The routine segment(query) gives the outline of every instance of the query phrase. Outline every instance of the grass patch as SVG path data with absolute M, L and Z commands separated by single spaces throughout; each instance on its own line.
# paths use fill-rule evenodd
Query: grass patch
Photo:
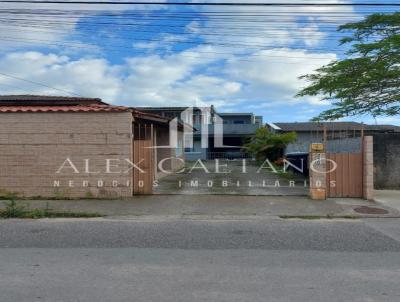
M 279 218 L 286 219 L 300 219 L 309 220 L 328 219 L 359 219 L 359 217 L 357 216 L 351 215 L 335 216 L 327 214 L 328 215 L 280 215 Z
M 27 210 L 25 206 L 17 204 L 15 200 L 11 200 L 5 203 L 5 209 L 0 211 L 0 219 L 21 218 L 31 219 L 50 218 L 86 218 L 101 217 L 103 216 L 97 213 L 79 212 L 54 211 L 48 207 L 48 204 L 45 209 L 39 209 Z
M 13 192 L 1 189 L 0 190 L 0 200 L 14 200 L 18 197 L 18 193 L 17 192 Z
M 128 198 L 130 197 L 111 196 L 107 196 L 101 197 L 95 196 L 90 192 L 86 192 L 85 196 L 84 198 L 80 197 L 68 197 L 65 193 L 58 191 L 55 192 L 53 196 L 31 196 L 27 197 L 23 196 L 17 192 L 5 191 L 7 190 L 0 189 L 0 200 L 10 201 L 11 200 L 119 200 Z

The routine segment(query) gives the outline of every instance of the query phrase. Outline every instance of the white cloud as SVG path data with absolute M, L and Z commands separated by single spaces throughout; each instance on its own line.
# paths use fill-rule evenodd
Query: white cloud
M 45 54 L 38 52 L 12 52 L 0 58 L 0 71 L 87 96 L 100 97 L 106 101 L 133 106 L 161 106 L 214 104 L 224 110 L 236 110 L 238 106 L 261 110 L 289 104 L 306 104 L 317 108 L 321 105 L 328 105 L 315 97 L 306 97 L 295 100 L 294 95 L 306 84 L 297 77 L 308 73 L 336 58 L 334 52 L 318 53 L 289 47 L 312 47 L 323 42 L 327 34 L 317 25 L 318 21 L 330 17 L 319 13 L 338 11 L 353 13 L 352 7 L 336 8 L 329 7 L 295 8 L 301 15 L 297 17 L 286 14 L 294 8 L 261 8 L 264 13 L 272 12 L 285 15 L 270 17 L 266 26 L 250 31 L 245 27 L 234 30 L 234 35 L 229 33 L 229 28 L 238 26 L 237 22 L 226 20 L 222 23 L 210 19 L 205 22 L 191 22 L 185 30 L 208 43 L 177 52 L 172 51 L 172 43 L 165 43 L 188 37 L 164 34 L 156 37 L 162 41 L 132 44 L 136 49 L 145 51 L 144 55 L 126 58 L 123 63 L 113 64 L 109 60 L 96 58 L 93 52 L 92 57 L 70 56 L 63 48 L 51 49 L 52 54 Z M 0 76 L 0 85 L 1 93 L 22 93 L 14 88 L 18 86 L 32 93 L 59 94 L 59 92 L 46 88 Z M 72 19 L 71 27 L 66 30 L 67 35 L 48 36 L 27 31 L 22 37 L 29 39 L 41 39 L 53 41 L 67 39 L 69 34 L 73 33 L 79 18 Z M 235 7 L 228 10 L 240 13 L 249 13 L 260 12 L 260 8 Z M 88 5 L 79 9 L 87 9 L 86 15 L 94 15 L 107 7 L 103 6 L 99 7 Z M 295 21 L 299 18 L 308 18 L 306 25 Z M 134 7 L 116 6 L 120 10 L 132 9 Z M 230 47 L 216 44 L 239 44 Z M 222 35 L 206 35 L 213 31 Z M 165 51 L 163 56 L 155 53 L 161 50 Z M 282 26 L 282 18 L 289 22 Z M 309 11 L 317 13 L 310 18 Z M 349 1 L 331 0 L 336 3 Z M 205 8 L 203 12 L 208 12 L 210 8 Z M 76 9 L 75 5 L 67 9 Z M 14 48 L 16 44 L 9 44 Z
M 126 64 L 113 65 L 104 59 L 85 59 L 73 60 L 68 57 L 51 54 L 46 55 L 38 52 L 15 52 L 0 58 L 0 70 L 5 73 L 37 82 L 85 96 L 100 97 L 106 101 L 133 106 L 182 105 L 196 104 L 201 105 L 209 101 L 217 102 L 238 92 L 241 87 L 240 83 L 213 76 L 198 75 L 195 69 L 211 62 L 213 59 L 200 59 L 193 57 L 181 57 L 177 55 L 168 56 L 163 58 L 156 56 L 127 59 Z M 2 94 L 23 93 L 29 91 L 33 94 L 60 94 L 59 91 L 10 78 L 0 76 L 0 88 Z M 15 86 L 21 87 L 22 91 L 18 91 Z
M 44 54 L 37 52 L 15 52 L 0 58 L 0 70 L 6 73 L 86 96 L 100 97 L 107 101 L 134 106 L 189 105 L 214 104 L 222 108 L 228 108 L 240 104 L 267 107 L 287 103 L 295 104 L 307 102 L 312 105 L 321 104 L 316 98 L 293 99 L 294 94 L 305 84 L 297 78 L 336 58 L 334 54 L 316 54 L 285 49 L 259 51 L 258 56 L 246 62 L 228 55 L 229 61 L 221 63 L 221 54 L 211 57 L 187 56 L 188 51 L 162 57 L 156 55 L 128 58 L 124 64 L 114 65 L 105 59 L 85 58 L 74 60 L 68 57 L 54 54 Z M 58 92 L 47 88 L 0 76 L 0 85 L 3 85 L 2 93 L 16 93 L 14 88 L 5 85 L 18 86 L 33 93 L 58 94 Z
M 11 53 L 0 59 L 0 69 L 3 73 L 41 83 L 64 90 L 74 92 L 81 95 L 94 96 L 99 95 L 105 98 L 116 98 L 119 86 L 119 82 L 115 75 L 113 67 L 108 65 L 108 61 L 101 59 L 83 59 L 72 61 L 67 56 L 60 56 L 53 54 L 46 55 L 36 52 L 23 52 L 21 53 Z M 49 94 L 56 95 L 61 93 L 59 91 L 33 84 L 6 77 L 0 75 L 0 86 L 2 89 L 2 94 L 15 93 L 20 93 L 28 91 L 32 94 Z M 14 88 L 9 88 L 1 86 L 3 84 L 21 87 L 23 91 L 18 91 Z
M 245 87 L 242 91 L 243 97 L 247 96 L 248 98 L 266 100 L 273 103 L 292 103 L 307 102 L 312 105 L 321 104 L 316 97 L 299 99 L 294 99 L 294 95 L 306 84 L 303 80 L 299 80 L 299 76 L 313 72 L 317 68 L 326 64 L 337 57 L 332 53 L 321 54 L 317 53 L 311 53 L 301 50 L 283 49 L 282 49 L 266 50 L 256 53 L 259 57 L 251 61 L 244 62 L 239 60 L 235 60 L 229 61 L 225 71 L 229 78 L 235 80 L 240 80 L 244 82 Z

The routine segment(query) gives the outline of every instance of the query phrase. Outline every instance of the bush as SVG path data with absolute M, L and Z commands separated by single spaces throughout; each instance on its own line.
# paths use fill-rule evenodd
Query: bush
M 0 215 L 5 218 L 16 218 L 21 217 L 24 215 L 25 211 L 25 207 L 21 205 L 17 205 L 16 201 L 13 199 L 9 201 L 6 201 L 5 204 L 5 210 L 1 212 L 1 214 Z
M 256 157 L 257 160 L 264 160 L 267 158 L 272 161 L 276 160 L 282 156 L 284 149 L 288 144 L 296 141 L 297 136 L 295 132 L 293 132 L 282 134 L 278 134 L 270 132 L 267 128 L 263 127 L 256 130 L 256 132 L 243 147 L 244 151 L 249 153 Z

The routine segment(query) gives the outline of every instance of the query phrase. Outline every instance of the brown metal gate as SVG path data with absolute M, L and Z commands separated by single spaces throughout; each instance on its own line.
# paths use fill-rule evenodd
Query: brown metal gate
M 153 129 L 152 125 L 145 125 L 137 124 L 133 126 L 133 131 L 134 135 L 133 142 L 133 162 L 138 165 L 142 171 L 138 169 L 133 169 L 133 194 L 153 194 L 153 183 L 155 175 L 154 172 L 155 158 L 154 160 L 153 137 Z
M 327 163 L 327 172 L 328 170 L 326 181 L 327 193 L 327 197 L 350 197 L 359 198 L 363 196 L 363 157 L 361 152 L 359 153 L 326 153 Z M 335 162 L 337 166 L 333 172 Z

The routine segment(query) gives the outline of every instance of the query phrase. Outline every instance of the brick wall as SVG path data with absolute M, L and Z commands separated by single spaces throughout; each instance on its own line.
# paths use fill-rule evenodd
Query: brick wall
M 0 192 L 17 192 L 22 196 L 65 197 L 83 197 L 96 196 L 100 197 L 115 196 L 132 196 L 131 186 L 128 182 L 132 180 L 132 171 L 122 173 L 130 168 L 130 164 L 123 159 L 131 159 L 132 147 L 131 133 L 132 115 L 128 112 L 110 113 L 0 113 Z M 56 173 L 68 157 L 80 173 L 74 170 L 68 162 L 60 173 Z M 106 159 L 116 159 L 110 163 L 121 167 L 111 167 L 110 171 L 115 173 L 106 173 Z M 89 159 L 89 170 L 85 171 L 85 159 Z M 59 181 L 59 187 L 55 186 L 55 182 Z

